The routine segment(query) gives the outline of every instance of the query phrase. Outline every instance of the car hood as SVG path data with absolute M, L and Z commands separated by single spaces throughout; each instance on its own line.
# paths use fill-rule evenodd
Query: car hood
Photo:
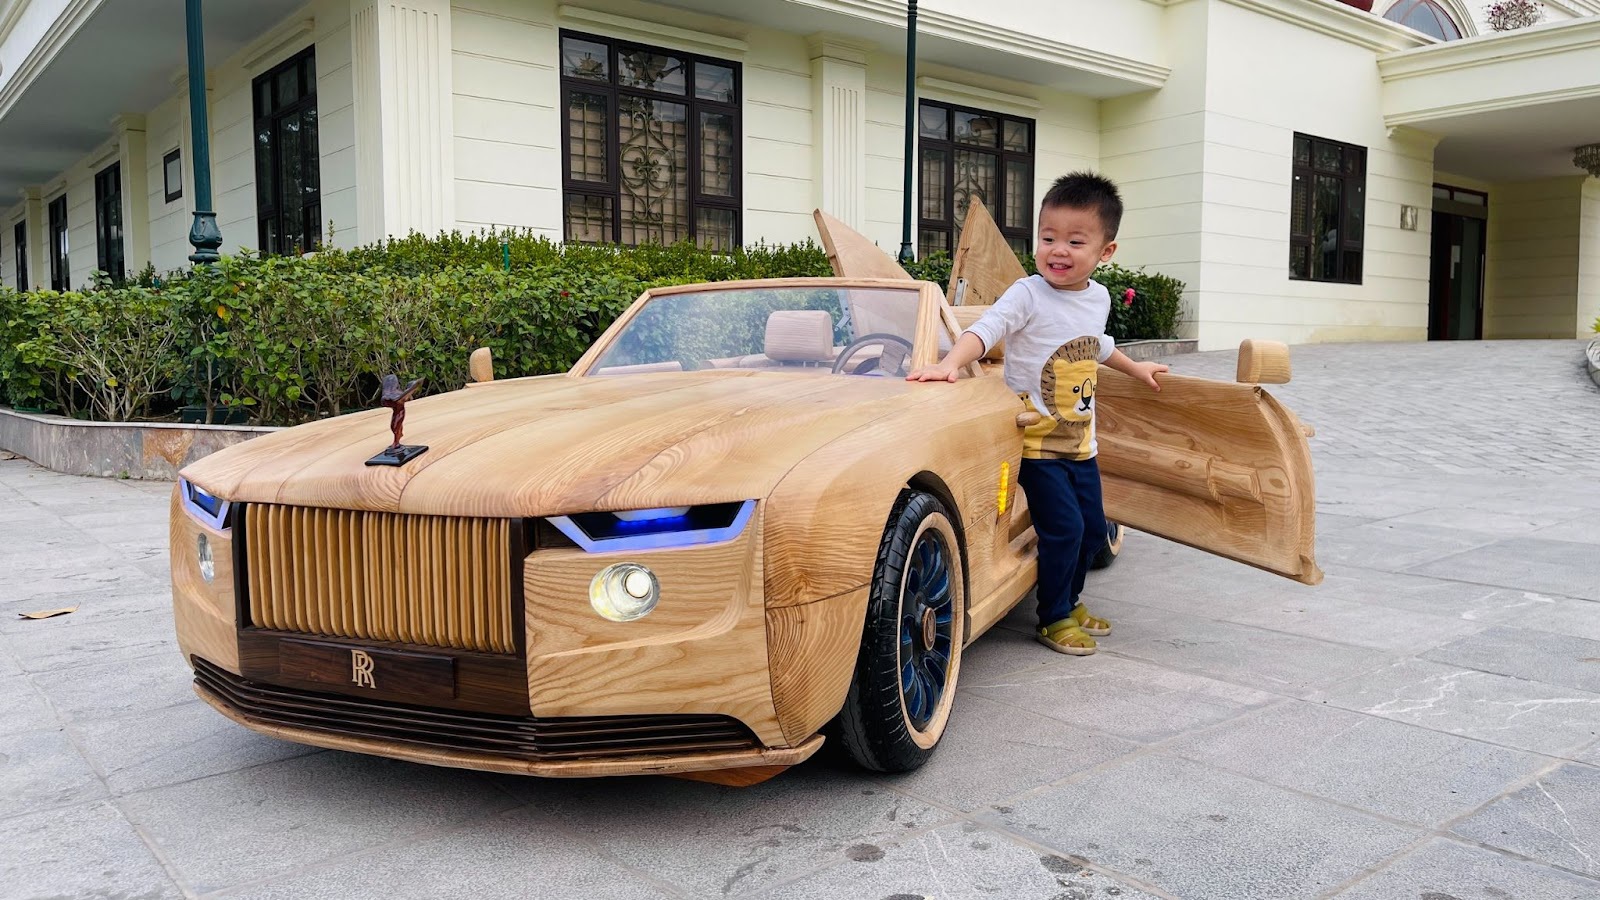
M 585 378 L 554 376 L 496 382 L 408 402 L 402 442 L 430 448 L 403 466 L 367 466 L 366 461 L 391 443 L 389 409 L 360 412 L 276 432 L 207 456 L 181 473 L 202 488 L 228 500 L 378 511 L 479 516 L 541 516 L 593 510 L 622 510 L 764 498 L 786 473 L 816 449 L 869 422 L 928 402 L 938 390 L 895 379 L 772 372 L 708 371 Z

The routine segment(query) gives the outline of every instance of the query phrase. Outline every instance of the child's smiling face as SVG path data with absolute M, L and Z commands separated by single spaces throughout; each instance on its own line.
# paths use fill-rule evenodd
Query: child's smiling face
M 1115 242 L 1108 240 L 1099 215 L 1092 209 L 1052 206 L 1040 210 L 1038 239 L 1035 252 L 1035 262 L 1038 272 L 1053 288 L 1079 291 L 1085 288 L 1094 270 L 1099 264 L 1111 260 L 1116 248 Z

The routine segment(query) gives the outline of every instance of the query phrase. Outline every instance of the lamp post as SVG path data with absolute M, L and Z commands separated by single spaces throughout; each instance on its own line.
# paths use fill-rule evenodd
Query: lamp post
M 916 94 L 915 89 L 917 0 L 908 0 L 908 28 L 906 58 L 906 97 L 904 151 L 903 212 L 903 236 L 898 258 L 901 263 L 912 262 L 915 257 L 912 241 L 913 196 L 912 192 L 916 122 Z
M 218 249 L 222 243 L 222 236 L 216 222 L 216 214 L 212 207 L 204 45 L 201 0 L 186 0 L 186 23 L 190 110 L 192 135 L 194 186 L 194 220 L 188 237 L 195 250 L 189 257 L 190 261 L 202 265 L 215 264 L 219 258 Z

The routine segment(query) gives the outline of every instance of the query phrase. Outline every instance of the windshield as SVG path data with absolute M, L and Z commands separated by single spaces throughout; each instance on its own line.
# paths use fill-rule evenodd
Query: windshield
M 803 286 L 708 290 L 653 296 L 621 330 L 589 374 L 605 376 L 658 372 L 721 369 L 760 369 L 870 376 L 905 376 L 915 338 L 920 292 L 914 285 L 903 288 L 808 287 Z

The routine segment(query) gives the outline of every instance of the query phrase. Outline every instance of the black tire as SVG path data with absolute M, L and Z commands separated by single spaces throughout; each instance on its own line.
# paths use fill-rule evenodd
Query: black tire
M 1108 528 L 1107 543 L 1091 562 L 1091 569 L 1103 569 L 1109 567 L 1116 559 L 1121 551 L 1125 534 L 1124 526 L 1119 523 L 1108 521 Z
M 965 634 L 965 592 L 959 539 L 945 506 L 932 495 L 906 489 L 896 500 L 880 545 L 870 589 L 865 626 L 852 684 L 835 726 L 842 745 L 859 765 L 876 772 L 903 772 L 918 768 L 929 759 L 950 719 Z

